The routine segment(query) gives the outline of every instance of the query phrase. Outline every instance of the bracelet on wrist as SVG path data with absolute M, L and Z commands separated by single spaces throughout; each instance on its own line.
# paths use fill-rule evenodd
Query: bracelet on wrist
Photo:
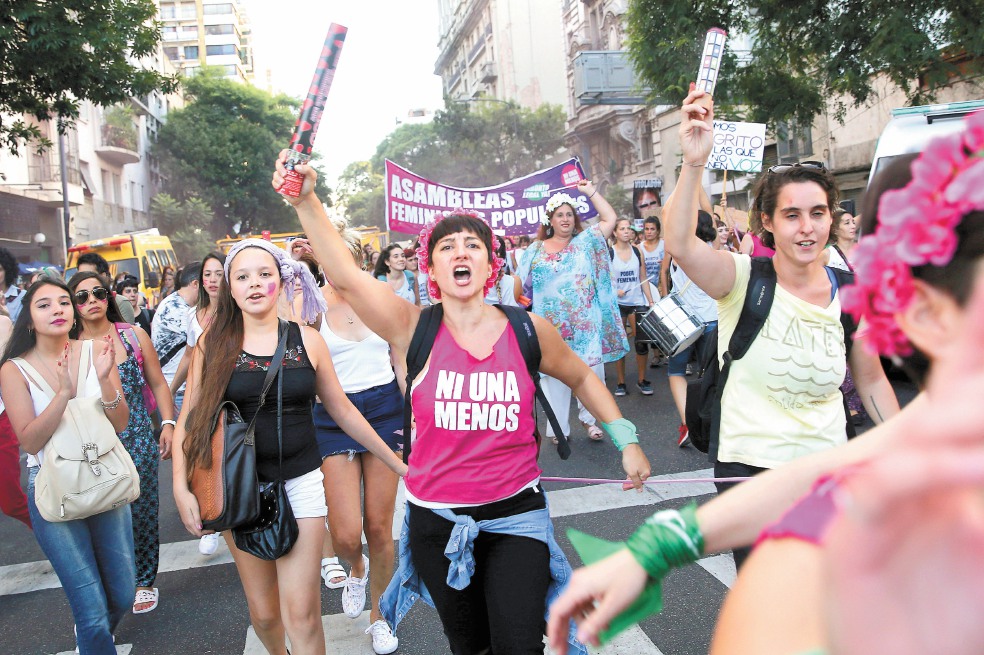
M 608 433 L 614 443 L 621 452 L 627 445 L 639 443 L 636 427 L 632 422 L 624 418 L 620 418 L 610 423 L 602 422 L 602 425 Z
M 175 428 L 176 428 L 176 420 L 170 419 L 165 419 L 161 421 L 161 426 L 169 425 Z
M 588 197 L 588 199 L 592 198 L 596 193 L 597 195 L 597 189 L 591 193 Z
M 681 510 L 666 510 L 655 513 L 640 526 L 626 542 L 627 547 L 637 561 L 649 574 L 651 578 L 658 580 L 665 576 L 668 571 L 695 561 L 703 555 L 704 541 L 696 520 L 696 504 L 691 504 Z
M 704 163 L 695 163 L 687 162 L 686 160 L 682 160 L 682 164 L 690 167 L 699 168 L 703 168 L 707 165 Z
M 116 394 L 113 400 L 109 401 L 105 401 L 100 398 L 100 404 L 104 410 L 113 410 L 117 408 L 122 400 L 122 394 L 120 390 L 116 388 Z

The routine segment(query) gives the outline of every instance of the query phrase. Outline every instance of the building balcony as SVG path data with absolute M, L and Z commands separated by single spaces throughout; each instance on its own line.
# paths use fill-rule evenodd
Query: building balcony
M 114 166 L 122 166 L 140 161 L 140 155 L 137 149 L 137 138 L 136 129 L 130 130 L 109 125 L 103 125 L 101 129 L 101 142 L 95 149 L 96 154 Z
M 486 62 L 481 67 L 479 71 L 479 78 L 482 83 L 491 83 L 497 79 L 497 68 L 495 62 Z

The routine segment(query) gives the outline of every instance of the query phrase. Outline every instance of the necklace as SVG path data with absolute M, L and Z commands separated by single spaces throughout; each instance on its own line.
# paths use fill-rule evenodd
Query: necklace
M 33 354 L 35 358 L 52 377 L 56 382 L 59 381 L 59 378 L 48 364 L 41 356 L 36 350 Z
M 348 324 L 350 325 L 354 324 L 354 316 L 346 312 L 343 308 L 343 300 L 338 297 L 334 289 L 330 287 L 330 292 L 332 296 L 336 298 L 336 305 L 341 312 L 344 316 Z

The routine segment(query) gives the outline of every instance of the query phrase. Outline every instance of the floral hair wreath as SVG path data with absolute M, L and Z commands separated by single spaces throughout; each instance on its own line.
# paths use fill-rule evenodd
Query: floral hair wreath
M 563 204 L 567 204 L 574 208 L 578 205 L 575 198 L 568 194 L 563 192 L 559 192 L 552 195 L 547 201 L 545 207 L 545 212 L 542 216 L 540 221 L 542 225 L 547 226 L 550 224 L 550 219 L 553 212 Z
M 865 340 L 870 349 L 887 356 L 905 356 L 912 353 L 912 345 L 895 320 L 895 315 L 908 307 L 914 296 L 912 268 L 928 264 L 942 268 L 952 260 L 958 245 L 955 229 L 966 214 L 984 210 L 984 110 L 967 117 L 964 132 L 933 140 L 922 154 L 911 164 L 912 179 L 905 187 L 885 192 L 879 200 L 877 230 L 861 239 L 853 257 L 857 275 L 857 282 L 842 291 L 842 307 L 857 319 L 864 317 L 867 325 Z
M 434 219 L 423 227 L 420 232 L 418 245 L 416 252 L 418 259 L 418 268 L 420 272 L 428 275 L 427 286 L 429 294 L 432 299 L 441 299 L 441 292 L 436 282 L 429 272 L 428 244 L 435 227 L 440 221 L 453 216 L 466 216 L 479 219 L 487 224 L 484 214 L 477 211 L 457 208 L 450 211 L 436 213 Z M 500 270 L 504 265 L 504 260 L 498 256 L 497 252 L 499 244 L 499 238 L 492 232 L 492 246 L 490 270 L 490 275 L 486 281 L 483 295 L 487 296 L 489 292 L 498 280 Z

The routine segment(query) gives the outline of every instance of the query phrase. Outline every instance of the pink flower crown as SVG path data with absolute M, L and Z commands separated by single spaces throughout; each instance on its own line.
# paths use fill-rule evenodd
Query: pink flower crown
M 942 268 L 952 260 L 958 245 L 955 229 L 965 215 L 984 209 L 984 110 L 967 117 L 964 132 L 933 140 L 911 166 L 912 179 L 905 187 L 885 192 L 879 200 L 876 232 L 861 239 L 852 259 L 857 273 L 855 284 L 845 288 L 841 295 L 842 307 L 858 320 L 863 317 L 866 323 L 865 340 L 869 349 L 887 356 L 905 356 L 912 353 L 912 345 L 895 320 L 895 315 L 908 307 L 914 296 L 912 268 L 928 264 Z
M 479 219 L 487 223 L 483 213 L 475 211 L 458 208 L 447 212 L 437 212 L 433 220 L 425 225 L 420 232 L 418 246 L 416 250 L 419 271 L 428 275 L 427 285 L 429 294 L 432 299 L 441 299 L 441 291 L 430 274 L 428 254 L 428 244 L 434 229 L 440 221 L 452 216 L 467 216 Z M 493 232 L 492 236 L 491 269 L 490 274 L 485 284 L 484 293 L 486 297 L 498 279 L 499 273 L 504 265 L 504 260 L 497 255 L 499 242 L 498 238 Z

